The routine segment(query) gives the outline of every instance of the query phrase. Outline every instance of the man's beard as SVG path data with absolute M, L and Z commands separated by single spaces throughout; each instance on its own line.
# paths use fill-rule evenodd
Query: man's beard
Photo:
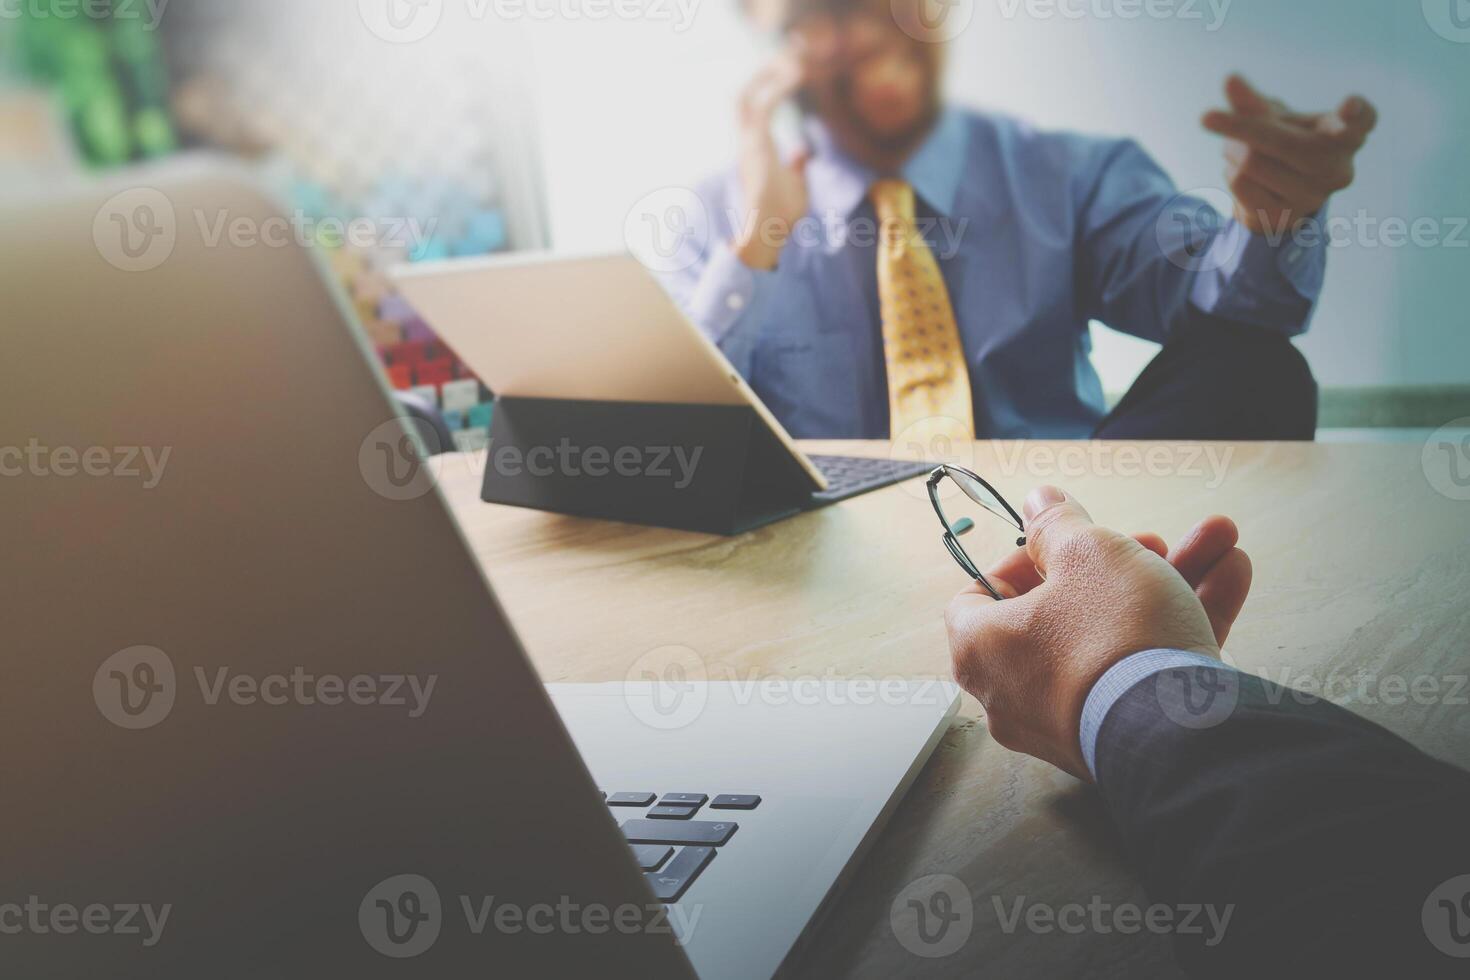
M 854 105 L 850 88 L 845 84 L 836 89 L 837 103 L 842 115 L 836 134 L 850 154 L 869 163 L 899 163 L 918 147 L 934 126 L 941 108 L 936 86 L 926 93 L 924 110 L 912 124 L 900 130 L 884 131 L 871 126 Z

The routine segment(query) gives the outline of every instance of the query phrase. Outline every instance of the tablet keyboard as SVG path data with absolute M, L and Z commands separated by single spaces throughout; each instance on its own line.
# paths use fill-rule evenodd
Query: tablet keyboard
M 812 456 L 811 461 L 829 480 L 829 489 L 812 494 L 815 505 L 833 504 L 911 478 L 926 475 L 934 468 L 933 464 L 894 459 L 832 456 Z

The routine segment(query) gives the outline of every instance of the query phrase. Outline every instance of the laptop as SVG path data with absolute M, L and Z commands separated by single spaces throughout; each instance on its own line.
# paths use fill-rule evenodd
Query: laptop
M 680 310 L 652 273 L 630 254 L 569 257 L 532 255 L 449 260 L 400 266 L 392 277 L 412 305 L 499 398 L 564 399 L 599 402 L 749 407 L 788 459 L 805 475 L 803 510 L 826 506 L 928 473 L 934 465 L 923 460 L 806 455 L 721 351 Z
M 0 222 L 0 292 L 6 297 L 7 355 L 0 363 L 0 490 L 9 643 L 0 728 L 6 751 L 0 953 L 8 976 L 165 978 L 546 976 L 765 977 L 796 968 L 803 939 L 887 820 L 946 729 L 957 699 L 950 684 L 838 685 L 815 697 L 769 682 L 691 681 L 690 650 L 624 651 L 627 674 L 604 684 L 543 686 L 438 489 L 403 501 L 381 491 L 377 431 L 406 425 L 315 250 L 208 236 L 221 215 L 238 228 L 278 223 L 284 213 L 237 175 L 208 167 L 9 208 Z M 698 635 L 698 623 L 669 622 L 670 638 Z

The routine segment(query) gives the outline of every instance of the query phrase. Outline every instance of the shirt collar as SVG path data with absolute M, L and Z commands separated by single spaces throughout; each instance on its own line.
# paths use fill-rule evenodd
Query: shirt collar
M 968 134 L 963 120 L 957 111 L 946 107 L 942 112 L 933 130 L 903 168 L 902 176 L 915 188 L 916 194 L 941 216 L 951 216 L 954 208 L 959 186 L 966 164 Z
M 949 215 L 953 210 L 966 162 L 968 135 L 961 113 L 947 106 L 941 113 L 933 129 L 902 169 L 901 177 L 913 186 L 917 195 L 940 215 Z M 827 127 L 816 119 L 807 119 L 804 129 L 813 153 L 808 169 L 812 208 L 819 214 L 836 216 L 846 220 L 866 198 L 869 190 L 878 177 L 874 171 L 854 160 L 839 148 Z

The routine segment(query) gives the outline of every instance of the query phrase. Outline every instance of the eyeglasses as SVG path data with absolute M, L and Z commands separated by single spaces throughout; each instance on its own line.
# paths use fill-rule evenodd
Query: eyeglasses
M 1024 521 L 1019 515 L 992 486 L 976 474 L 964 468 L 950 465 L 942 465 L 931 473 L 927 484 L 930 500 L 945 529 L 943 540 L 946 548 L 967 575 L 982 585 L 991 596 L 1000 601 L 1002 597 L 981 572 L 957 539 L 975 528 L 975 521 L 968 516 L 956 513 L 952 520 L 946 513 L 940 499 L 939 486 L 946 477 L 952 480 L 965 495 L 965 499 L 975 504 L 983 511 L 1005 521 L 1022 533 L 1016 545 L 1023 548 L 1026 544 Z M 951 507 L 952 511 L 962 510 L 966 501 L 960 500 L 960 507 Z

